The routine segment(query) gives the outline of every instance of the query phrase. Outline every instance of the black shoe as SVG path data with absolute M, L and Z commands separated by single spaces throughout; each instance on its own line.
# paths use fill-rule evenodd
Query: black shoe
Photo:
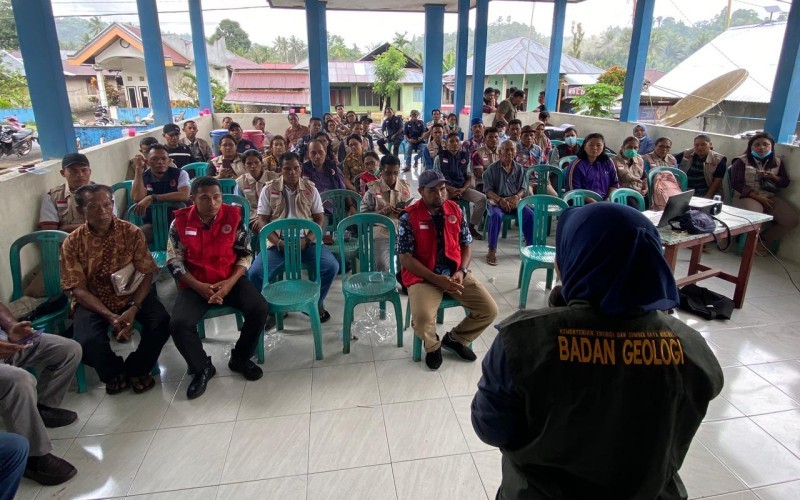
M 194 399 L 199 397 L 204 394 L 208 382 L 216 373 L 216 368 L 211 364 L 210 357 L 207 366 L 194 375 L 192 380 L 187 389 L 187 399 Z
M 329 312 L 321 305 L 319 305 L 318 308 L 320 320 L 321 323 L 325 323 L 331 319 L 331 316 Z
M 410 165 L 405 167 L 402 170 L 402 172 L 409 172 L 411 169 Z
M 248 380 L 252 381 L 260 379 L 263 375 L 263 370 L 255 364 L 252 360 L 248 359 L 244 361 L 239 360 L 232 357 L 228 364 L 230 370 L 241 374 Z
M 47 454 L 39 457 L 29 457 L 27 463 L 24 473 L 24 477 L 28 478 L 42 485 L 49 486 L 58 485 L 67 481 L 76 475 L 77 471 L 71 464 L 63 459 L 52 454 Z
M 264 330 L 267 331 L 272 330 L 270 329 L 276 328 L 275 327 L 277 323 L 275 314 L 269 314 L 267 318 L 267 319 Z
M 442 358 L 441 347 L 436 350 L 431 352 L 428 352 L 425 357 L 425 362 L 428 368 L 432 370 L 437 370 L 441 366 L 442 362 Z
M 76 413 L 69 410 L 57 408 L 52 408 L 41 404 L 37 404 L 37 408 L 45 427 L 54 428 L 66 426 L 71 424 L 79 418 Z
M 444 337 L 442 341 L 442 347 L 455 354 L 462 359 L 466 361 L 474 361 L 478 358 L 471 349 L 452 338 L 449 332 Z

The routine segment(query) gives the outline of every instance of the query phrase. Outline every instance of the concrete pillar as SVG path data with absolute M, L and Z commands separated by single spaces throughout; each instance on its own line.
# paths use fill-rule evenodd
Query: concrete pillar
M 558 94 L 560 82 L 560 70 L 563 47 L 563 42 L 567 0 L 555 0 L 548 64 L 548 70 L 545 89 L 545 104 L 548 110 L 555 111 L 557 106 Z M 535 102 L 538 96 L 534 96 L 529 93 L 528 102 Z
M 155 124 L 162 126 L 173 121 L 169 94 L 169 90 L 159 21 L 156 0 L 137 0 L 137 7 L 143 46 L 145 68 L 149 90 L 150 103 L 153 113 Z
M 108 102 L 107 93 L 105 87 L 105 79 L 102 68 L 96 66 L 93 68 L 96 72 L 96 77 L 98 88 L 100 103 L 100 105 L 104 107 L 108 107 Z
M 50 0 L 12 0 L 12 7 L 33 109 L 36 118 L 39 138 L 44 160 L 60 158 L 70 152 L 77 152 L 77 147 L 70 106 L 64 78 L 52 8 Z
M 620 121 L 627 122 L 638 122 L 640 100 L 652 27 L 655 0 L 637 0 L 627 68 L 626 77 L 622 99 L 622 107 L 620 115 Z
M 464 107 L 466 96 L 467 68 L 466 66 L 468 49 L 469 23 L 469 0 L 458 0 L 458 21 L 457 29 L 455 78 L 454 99 L 454 112 L 459 115 Z
M 425 27 L 424 50 L 423 79 L 423 116 L 427 119 L 433 110 L 441 107 L 442 82 L 442 71 L 445 5 L 439 5 L 425 4 Z
M 774 136 L 776 141 L 782 143 L 789 143 L 789 136 L 794 135 L 796 130 L 798 118 L 800 114 L 800 66 L 797 61 L 800 56 L 800 4 L 795 1 L 791 5 L 772 92 L 772 97 L 766 117 L 765 130 Z
M 210 74 L 208 67 L 208 60 L 202 10 L 202 0 L 189 0 L 189 10 L 191 26 L 194 57 L 195 74 L 197 83 L 198 97 L 199 105 L 200 109 L 209 109 L 213 111 L 213 100 L 211 90 Z
M 308 42 L 308 50 L 311 108 L 312 115 L 321 117 L 325 113 L 331 111 L 328 69 L 327 34 L 326 23 L 326 4 L 318 0 L 305 0 Z
M 472 82 L 471 118 L 482 117 L 483 95 L 485 75 L 486 54 L 488 35 L 488 4 L 489 0 L 476 0 L 476 21 L 474 39 Z

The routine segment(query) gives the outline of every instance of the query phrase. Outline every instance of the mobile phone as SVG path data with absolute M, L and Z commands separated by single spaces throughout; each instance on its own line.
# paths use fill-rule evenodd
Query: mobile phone
M 223 159 L 222 162 L 222 168 L 227 169 L 232 169 L 232 160 L 227 159 Z

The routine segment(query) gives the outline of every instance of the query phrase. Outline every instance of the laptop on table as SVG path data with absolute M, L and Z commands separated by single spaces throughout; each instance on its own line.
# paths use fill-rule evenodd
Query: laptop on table
M 669 221 L 674 218 L 686 213 L 689 209 L 691 200 L 695 192 L 694 190 L 690 190 L 674 195 L 669 198 L 663 212 L 653 211 L 646 211 L 642 213 L 658 228 L 669 226 Z

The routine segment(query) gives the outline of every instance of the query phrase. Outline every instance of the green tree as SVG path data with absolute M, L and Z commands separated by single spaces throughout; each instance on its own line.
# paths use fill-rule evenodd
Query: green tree
M 456 61 L 456 55 L 454 51 L 451 51 L 444 54 L 443 59 L 443 72 L 446 72 L 455 67 Z
M 187 71 L 183 71 L 179 80 L 176 85 L 176 91 L 186 97 L 190 104 L 190 106 L 199 106 L 198 90 L 196 76 L 193 72 Z
M 306 58 L 307 52 L 307 46 L 306 42 L 293 35 L 288 39 L 288 57 L 287 62 L 297 63 L 301 61 Z
M 257 43 L 253 43 L 248 51 L 247 50 L 246 57 L 255 62 L 259 63 L 276 60 L 276 56 L 275 51 L 271 47 L 263 45 Z
M 380 95 L 380 109 L 390 105 L 391 96 L 396 94 L 400 89 L 399 79 L 404 75 L 404 70 L 407 60 L 402 52 L 392 45 L 387 51 L 377 56 L 374 65 L 375 81 L 373 84 L 373 93 Z
M 597 83 L 605 84 L 618 87 L 624 87 L 624 84 L 626 76 L 626 70 L 618 66 L 614 65 L 608 69 L 598 77 Z
M 394 37 L 391 43 L 393 45 L 403 52 L 406 48 L 411 42 L 407 38 L 407 32 L 399 33 L 395 31 Z
M 220 81 L 213 77 L 210 77 L 212 99 L 215 112 L 224 113 L 229 113 L 234 111 L 234 106 L 231 104 L 223 102 L 225 97 L 227 94 L 227 89 Z
M 9 108 L 26 107 L 30 106 L 30 98 L 26 79 L 19 71 L 13 71 L 0 62 L 0 108 Z
M 285 62 L 289 62 L 289 41 L 284 37 L 278 35 L 273 42 L 273 49 L 276 55 L 277 61 Z
M 578 114 L 599 117 L 612 117 L 611 109 L 623 91 L 622 87 L 601 83 L 585 86 L 586 93 L 573 99 L 572 103 Z
M 343 36 L 333 34 L 329 32 L 327 35 L 328 47 L 328 57 L 330 61 L 353 61 L 358 59 L 363 56 L 363 54 L 355 43 L 351 48 L 347 46 Z
M 228 19 L 222 19 L 215 31 L 208 41 L 213 44 L 220 39 L 225 39 L 226 47 L 230 50 L 240 55 L 244 55 L 250 48 L 252 44 L 247 33 L 243 30 L 238 22 Z
M 94 37 L 105 29 L 109 25 L 98 16 L 93 16 L 88 20 L 89 26 L 88 26 L 90 37 Z
M 16 25 L 12 9 L 10 0 L 0 0 L 0 19 L 4 19 L 0 24 L 0 49 L 7 50 L 15 50 L 19 48 L 19 44 L 17 36 Z
M 585 36 L 585 32 L 583 28 L 582 23 L 577 23 L 577 24 L 573 21 L 571 25 L 571 29 L 572 37 L 570 44 L 569 55 L 570 55 L 576 58 L 581 58 L 581 46 Z

